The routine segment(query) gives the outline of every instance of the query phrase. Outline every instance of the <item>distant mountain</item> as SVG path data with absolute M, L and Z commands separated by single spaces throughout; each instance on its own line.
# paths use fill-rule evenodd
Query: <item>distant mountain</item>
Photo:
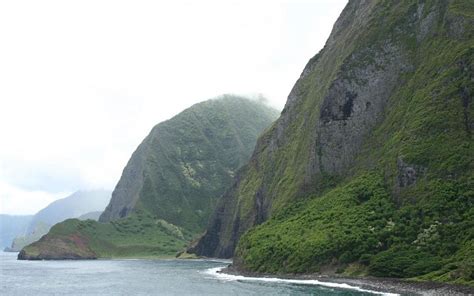
M 96 190 L 92 191 L 78 191 L 67 197 L 55 201 L 37 213 L 33 218 L 28 228 L 28 233 L 32 233 L 35 229 L 37 224 L 41 222 L 45 223 L 51 226 L 57 223 L 65 220 L 69 218 L 76 218 L 84 214 L 95 211 L 103 211 L 110 200 L 111 192 L 106 190 Z
M 2 249 L 6 247 L 10 247 L 14 238 L 21 235 L 25 234 L 29 224 L 34 216 L 32 215 L 24 215 L 26 216 L 12 215 L 0 214 L 0 248 Z
M 86 215 L 85 219 L 93 219 L 105 208 L 109 201 L 111 196 L 111 192 L 106 190 L 96 190 L 92 191 L 78 191 L 67 197 L 57 200 L 53 202 L 33 216 L 30 220 L 25 232 L 14 239 L 10 249 L 12 251 L 19 251 L 25 246 L 36 241 L 48 232 L 51 227 L 55 224 L 70 218 L 80 218 L 84 215 Z M 88 214 L 91 218 L 87 218 Z

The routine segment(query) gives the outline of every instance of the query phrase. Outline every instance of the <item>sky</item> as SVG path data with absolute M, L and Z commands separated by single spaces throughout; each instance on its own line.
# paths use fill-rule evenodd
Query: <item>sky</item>
M 195 103 L 227 93 L 253 96 L 264 95 L 275 108 L 282 109 L 289 93 L 308 60 L 322 48 L 347 0 L 267 1 L 190 1 L 50 0 L 36 1 L 12 0 L 0 2 L 0 213 L 13 214 L 34 214 L 51 202 L 78 190 L 107 189 L 113 190 L 130 156 L 154 125 L 173 116 Z

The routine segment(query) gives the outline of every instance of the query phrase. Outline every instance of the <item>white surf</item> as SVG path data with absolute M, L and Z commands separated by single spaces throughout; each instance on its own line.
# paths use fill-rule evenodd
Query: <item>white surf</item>
M 256 277 L 250 277 L 239 275 L 233 275 L 219 272 L 226 267 L 219 267 L 215 268 L 206 269 L 205 273 L 224 281 L 257 281 L 264 282 L 281 283 L 285 283 L 303 285 L 314 285 L 333 288 L 354 290 L 356 291 L 388 296 L 394 296 L 399 294 L 383 292 L 375 291 L 366 289 L 356 286 L 343 283 L 338 283 L 315 280 L 284 279 L 282 278 Z

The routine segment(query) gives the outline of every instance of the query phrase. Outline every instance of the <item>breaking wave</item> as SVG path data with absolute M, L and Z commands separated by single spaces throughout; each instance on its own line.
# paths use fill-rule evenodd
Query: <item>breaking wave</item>
M 400 294 L 389 293 L 370 290 L 364 289 L 360 287 L 347 284 L 313 280 L 286 279 L 280 278 L 256 277 L 248 277 L 240 275 L 233 275 L 219 272 L 226 267 L 218 267 L 214 268 L 207 269 L 204 273 L 212 276 L 224 281 L 258 281 L 263 282 L 282 283 L 304 285 L 314 285 L 333 288 L 354 290 L 356 291 L 389 296 L 394 296 Z

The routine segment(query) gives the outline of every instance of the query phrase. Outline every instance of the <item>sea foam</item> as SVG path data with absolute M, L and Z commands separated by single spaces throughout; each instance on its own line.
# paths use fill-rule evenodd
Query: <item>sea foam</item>
M 280 278 L 258 277 L 250 277 L 239 275 L 233 275 L 220 272 L 226 267 L 217 267 L 208 269 L 203 272 L 224 281 L 256 281 L 278 283 L 285 283 L 303 285 L 316 285 L 324 287 L 353 290 L 361 292 L 365 292 L 375 294 L 389 296 L 394 296 L 400 294 L 382 292 L 365 289 L 360 287 L 347 284 L 313 280 L 286 279 Z

